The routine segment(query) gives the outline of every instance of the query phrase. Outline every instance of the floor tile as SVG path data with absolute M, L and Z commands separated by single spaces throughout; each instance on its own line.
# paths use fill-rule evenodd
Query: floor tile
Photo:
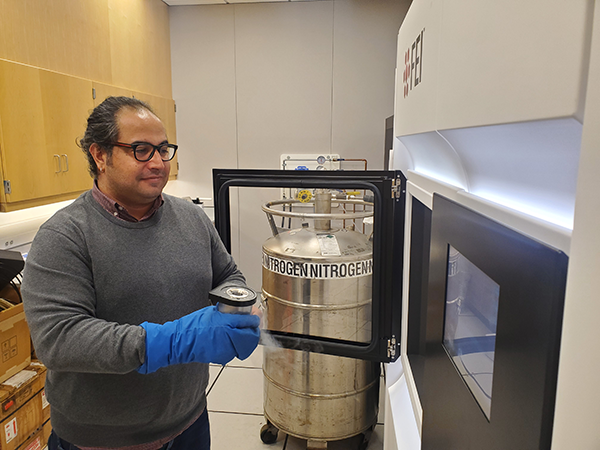
M 209 366 L 210 379 L 208 399 L 208 406 L 211 425 L 211 431 L 214 450 L 240 449 L 245 450 L 306 450 L 306 440 L 296 438 L 279 431 L 276 443 L 268 445 L 262 442 L 260 435 L 262 426 L 266 423 L 263 413 L 263 394 L 262 347 L 260 347 L 245 361 L 234 361 L 225 367 L 214 365 Z M 383 450 L 383 420 L 384 402 L 380 395 L 380 407 L 379 423 L 375 428 L 369 441 L 368 450 Z M 328 450 L 357 450 L 362 440 L 359 435 L 347 440 L 329 443 Z M 383 377 L 380 385 L 385 386 Z
M 263 415 L 263 373 L 261 368 L 249 368 L 231 367 L 227 366 L 221 374 L 216 382 L 208 394 L 208 410 L 218 412 L 250 413 Z
M 268 445 L 264 444 L 260 437 L 260 432 L 262 427 L 266 422 L 263 415 L 252 415 L 212 412 L 209 412 L 209 418 L 211 429 L 211 448 L 215 450 L 283 450 L 285 436 L 282 432 L 278 434 L 278 439 L 275 443 Z M 288 444 L 286 450 L 293 450 Z
M 384 428 L 383 424 L 378 424 L 375 428 L 372 435 L 368 445 L 367 450 L 382 450 L 383 448 L 384 432 Z
M 227 365 L 230 367 L 241 367 L 258 368 L 262 368 L 263 360 L 263 348 L 260 344 L 253 353 L 246 359 L 242 361 L 236 358 Z

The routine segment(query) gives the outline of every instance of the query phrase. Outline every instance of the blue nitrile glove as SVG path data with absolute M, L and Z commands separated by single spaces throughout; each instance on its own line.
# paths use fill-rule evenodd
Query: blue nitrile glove
M 234 358 L 245 359 L 252 353 L 258 344 L 260 332 L 259 328 L 260 318 L 255 315 L 225 314 L 217 311 L 216 306 L 210 306 L 194 312 L 179 319 L 162 325 L 153 323 L 145 322 L 140 325 L 146 330 L 146 355 L 144 363 L 136 370 L 143 374 L 148 374 L 168 365 L 195 362 L 226 364 Z

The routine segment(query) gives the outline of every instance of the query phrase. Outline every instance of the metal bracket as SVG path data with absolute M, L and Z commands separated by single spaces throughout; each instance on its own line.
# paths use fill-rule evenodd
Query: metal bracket
M 402 182 L 399 176 L 396 179 L 392 180 L 392 185 L 391 192 L 392 198 L 398 200 L 401 198 L 402 194 L 404 191 L 401 190 L 402 186 Z
M 387 354 L 388 358 L 395 358 L 397 350 L 397 342 L 396 338 L 393 334 L 392 337 L 387 340 Z
M 279 232 L 273 218 L 273 215 L 271 214 L 267 214 L 267 216 L 268 222 L 272 232 L 273 236 L 277 236 L 279 233 Z
M 5 194 L 11 194 L 12 192 L 11 188 L 11 184 L 10 180 L 4 180 L 3 182 L 4 186 L 4 190 Z

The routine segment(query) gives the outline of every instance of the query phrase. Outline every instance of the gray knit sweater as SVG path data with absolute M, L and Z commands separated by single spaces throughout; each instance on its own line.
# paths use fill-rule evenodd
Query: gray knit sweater
M 26 315 L 37 355 L 47 367 L 46 395 L 51 405 L 52 426 L 60 437 L 78 446 L 117 447 L 155 441 L 180 431 L 206 408 L 207 364 L 194 363 L 165 367 L 152 374 L 142 375 L 135 371 L 145 359 L 145 330 L 138 325 L 145 321 L 164 324 L 208 305 L 208 290 L 226 281 L 243 286 L 245 280 L 223 245 L 211 222 L 200 208 L 188 202 L 166 195 L 163 206 L 147 221 L 131 223 L 113 217 L 96 202 L 89 191 L 48 220 L 37 233 L 26 262 L 22 290 Z

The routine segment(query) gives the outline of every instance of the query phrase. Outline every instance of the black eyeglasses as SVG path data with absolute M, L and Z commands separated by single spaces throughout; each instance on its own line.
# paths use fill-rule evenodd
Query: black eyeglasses
M 133 151 L 135 159 L 141 162 L 146 162 L 152 159 L 157 150 L 162 160 L 166 162 L 171 160 L 174 158 L 178 145 L 167 143 L 163 143 L 156 146 L 146 142 L 144 142 L 129 144 L 119 142 L 115 142 L 110 145 L 122 147 L 131 148 Z

